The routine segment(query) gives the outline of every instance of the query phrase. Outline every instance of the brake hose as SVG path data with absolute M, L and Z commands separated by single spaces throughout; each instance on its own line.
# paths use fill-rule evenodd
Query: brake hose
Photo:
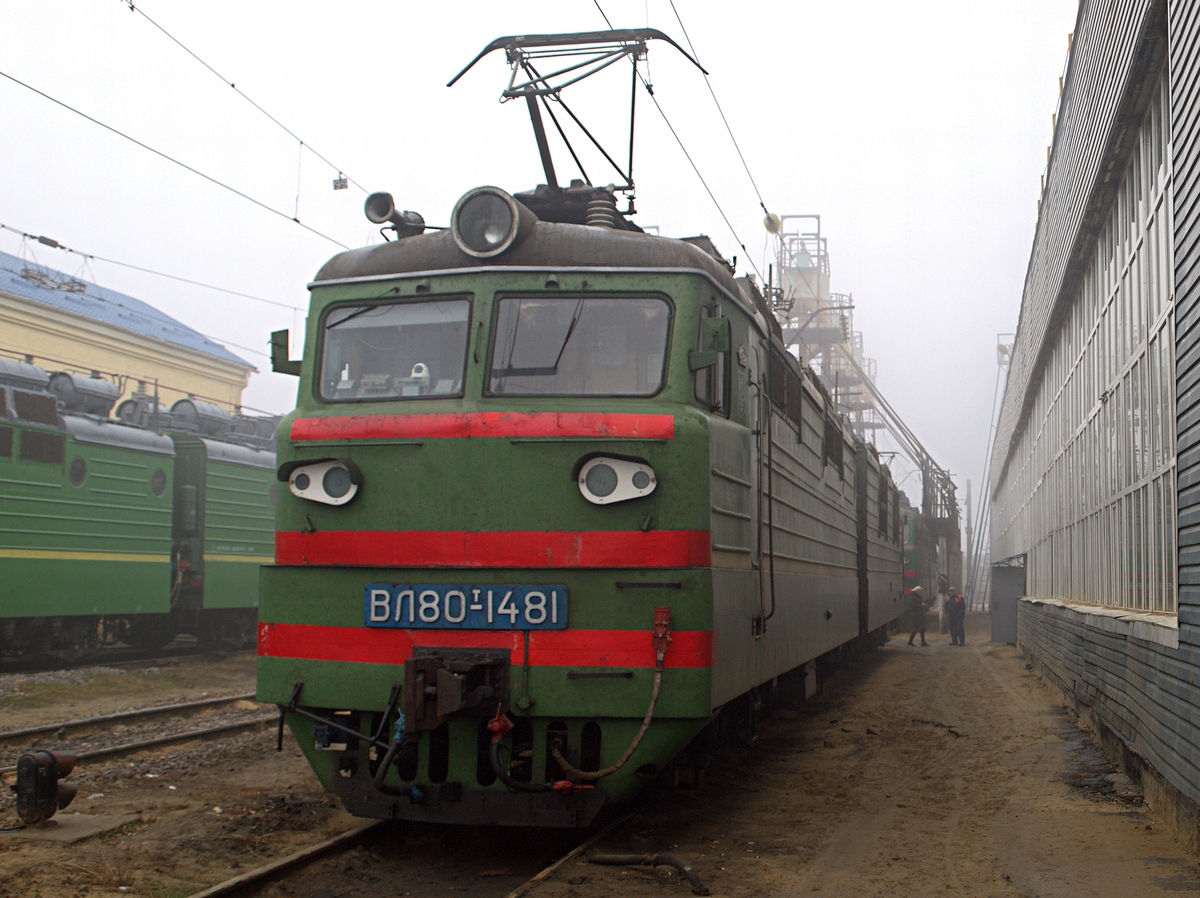
M 640 729 L 620 759 L 609 767 L 596 771 L 582 771 L 570 764 L 561 751 L 557 743 L 550 744 L 550 751 L 555 760 L 568 776 L 578 779 L 594 781 L 612 774 L 621 768 L 635 752 L 651 723 L 661 686 L 663 671 L 663 656 L 659 653 L 650 702 Z
M 577 780 L 595 781 L 618 771 L 629 759 L 637 749 L 652 721 L 662 682 L 666 650 L 671 640 L 670 607 L 656 607 L 652 639 L 656 657 L 655 673 L 650 701 L 641 727 L 620 759 L 610 766 L 599 771 L 583 771 L 573 766 L 562 753 L 557 743 L 551 743 L 550 752 L 565 774 Z

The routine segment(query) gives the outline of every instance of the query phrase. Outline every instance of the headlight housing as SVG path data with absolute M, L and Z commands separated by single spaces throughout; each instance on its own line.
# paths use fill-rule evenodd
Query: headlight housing
M 325 504 L 337 506 L 344 505 L 353 499 L 362 480 L 358 468 L 350 463 L 337 459 L 329 459 L 318 462 L 296 466 L 289 472 L 287 478 L 290 491 L 297 497 Z
M 529 235 L 538 219 L 535 214 L 505 191 L 497 187 L 485 186 L 471 190 L 458 200 L 451 217 L 452 235 L 458 247 L 466 254 L 476 258 L 488 258 L 496 256 L 521 243 Z
M 648 464 L 635 461 L 604 456 L 598 456 L 587 461 L 580 469 L 578 476 L 578 485 L 581 493 L 586 500 L 597 505 L 611 504 L 642 497 L 653 492 L 657 484 L 655 472 Z

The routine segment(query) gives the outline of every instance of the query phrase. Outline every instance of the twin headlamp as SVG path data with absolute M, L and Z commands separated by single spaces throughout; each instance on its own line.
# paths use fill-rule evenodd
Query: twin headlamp
M 642 497 L 653 492 L 657 484 L 656 476 L 652 467 L 644 462 L 607 456 L 596 456 L 585 462 L 580 468 L 577 479 L 580 492 L 588 502 L 598 505 L 606 505 Z
M 323 504 L 339 506 L 352 501 L 362 481 L 361 471 L 352 461 L 340 459 L 323 459 L 312 462 L 295 462 L 282 465 L 278 473 L 279 479 L 286 481 L 292 494 L 298 497 Z

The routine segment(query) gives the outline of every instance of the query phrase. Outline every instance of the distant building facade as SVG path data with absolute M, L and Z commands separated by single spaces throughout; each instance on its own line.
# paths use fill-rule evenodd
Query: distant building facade
M 1200 0 L 1083 0 L 1080 5 L 1042 193 L 1018 327 L 991 465 L 992 559 L 1025 562 L 1025 597 L 1017 604 L 1017 640 L 1142 785 L 1149 800 L 1172 821 L 1192 850 L 1200 850 L 1200 496 Z
M 66 370 L 86 374 L 98 372 L 107 379 L 120 381 L 126 398 L 140 388 L 152 395 L 157 385 L 160 400 L 165 406 L 190 395 L 230 408 L 239 406 L 254 366 L 212 340 L 140 300 L 9 254 L 0 253 L 0 358 L 29 359 L 47 370 Z

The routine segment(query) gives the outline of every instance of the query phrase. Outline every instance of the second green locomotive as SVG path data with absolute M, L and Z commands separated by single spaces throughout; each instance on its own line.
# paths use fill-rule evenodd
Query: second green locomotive
M 62 372 L 50 374 L 34 364 L 0 359 L 0 657 L 78 657 L 119 641 L 147 647 L 163 646 L 180 633 L 194 634 L 202 643 L 228 646 L 252 639 L 256 620 L 258 565 L 272 559 L 273 433 L 275 419 L 235 417 L 219 408 L 193 399 L 180 400 L 168 412 L 147 395 L 125 400 L 110 416 L 121 389 L 112 381 Z

